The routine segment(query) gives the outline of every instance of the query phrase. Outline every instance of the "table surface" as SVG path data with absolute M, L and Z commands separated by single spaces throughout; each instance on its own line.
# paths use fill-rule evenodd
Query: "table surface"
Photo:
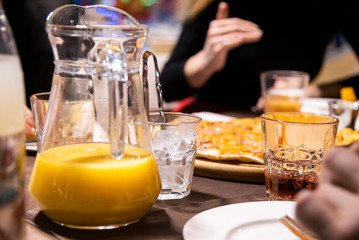
M 163 239 L 183 239 L 182 230 L 185 224 L 190 218 L 199 213 L 208 209 L 229 204 L 253 201 L 261 201 L 265 200 L 265 188 L 264 184 L 258 184 L 220 180 L 196 176 L 194 176 L 191 194 L 183 199 L 175 200 L 158 200 L 148 214 L 141 219 L 140 221 L 129 226 L 110 230 L 80 230 L 63 227 L 49 220 L 40 210 L 36 204 L 31 198 L 27 188 L 35 157 L 28 155 L 27 160 L 26 176 L 25 207 L 26 232 L 27 230 L 26 240 L 30 240 L 61 239 L 65 240 L 72 239 L 85 239 L 89 240 L 94 239 L 154 239 L 158 240 Z

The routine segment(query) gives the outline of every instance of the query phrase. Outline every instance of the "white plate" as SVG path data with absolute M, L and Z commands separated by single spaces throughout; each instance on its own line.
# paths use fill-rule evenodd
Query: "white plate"
M 333 98 L 305 98 L 303 101 L 302 107 L 301 110 L 303 112 L 310 112 L 318 114 L 324 114 L 328 115 L 329 113 L 329 102 L 337 99 Z
M 202 239 L 211 240 L 219 240 L 217 239 L 230 240 L 239 239 L 243 240 L 256 239 L 264 239 L 268 240 L 273 239 L 277 240 L 282 239 L 290 240 L 299 238 L 288 229 L 281 223 L 280 223 L 278 219 L 286 215 L 294 218 L 295 214 L 295 207 L 296 203 L 291 201 L 261 201 L 257 202 L 253 202 L 234 204 L 214 208 L 200 213 L 191 218 L 185 225 L 183 229 L 183 236 L 185 240 L 198 240 Z

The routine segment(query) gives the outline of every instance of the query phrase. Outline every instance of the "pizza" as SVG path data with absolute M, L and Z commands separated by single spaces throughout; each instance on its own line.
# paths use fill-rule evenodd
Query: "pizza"
M 343 128 L 337 132 L 335 145 L 338 146 L 342 146 L 349 145 L 355 141 L 359 140 L 359 131 L 356 131 L 350 128 Z
M 261 122 L 259 117 L 254 118 L 241 118 L 220 122 L 214 122 L 202 120 L 198 138 L 199 142 L 197 148 L 197 158 L 204 158 L 212 160 L 238 160 L 242 162 L 251 163 L 263 164 L 262 136 L 261 131 Z

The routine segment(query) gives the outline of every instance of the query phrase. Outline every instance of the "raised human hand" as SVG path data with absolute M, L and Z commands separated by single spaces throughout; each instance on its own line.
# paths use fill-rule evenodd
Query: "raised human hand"
M 203 49 L 186 61 L 184 72 L 190 85 L 194 88 L 199 88 L 203 86 L 213 74 L 223 69 L 227 61 L 227 56 L 229 51 L 246 43 L 251 43 L 259 41 L 261 38 L 263 33 L 260 29 L 257 24 L 237 17 L 229 18 L 229 5 L 225 2 L 220 2 L 216 15 L 216 19 L 212 20 L 209 25 Z
M 246 43 L 251 43 L 256 42 L 260 40 L 262 36 L 262 32 L 258 26 L 258 25 L 250 21 L 245 20 L 235 17 L 229 19 L 229 5 L 225 2 L 221 2 L 218 7 L 216 19 L 210 22 L 209 28 L 207 32 L 207 35 L 203 50 L 202 50 L 205 57 L 209 63 L 211 69 L 216 72 L 222 70 L 226 63 L 227 55 L 229 51 Z

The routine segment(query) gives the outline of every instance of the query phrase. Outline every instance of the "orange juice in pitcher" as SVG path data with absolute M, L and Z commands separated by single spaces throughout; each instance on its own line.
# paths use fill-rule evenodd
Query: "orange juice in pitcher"
M 161 184 L 153 154 L 146 150 L 126 145 L 125 154 L 120 161 L 111 157 L 109 144 L 101 143 L 89 143 L 62 146 L 49 149 L 37 155 L 34 171 L 30 181 L 29 188 L 30 192 L 44 213 L 56 222 L 62 224 L 79 226 L 106 226 L 128 224 L 137 221 L 147 213 L 156 200 L 161 188 Z

